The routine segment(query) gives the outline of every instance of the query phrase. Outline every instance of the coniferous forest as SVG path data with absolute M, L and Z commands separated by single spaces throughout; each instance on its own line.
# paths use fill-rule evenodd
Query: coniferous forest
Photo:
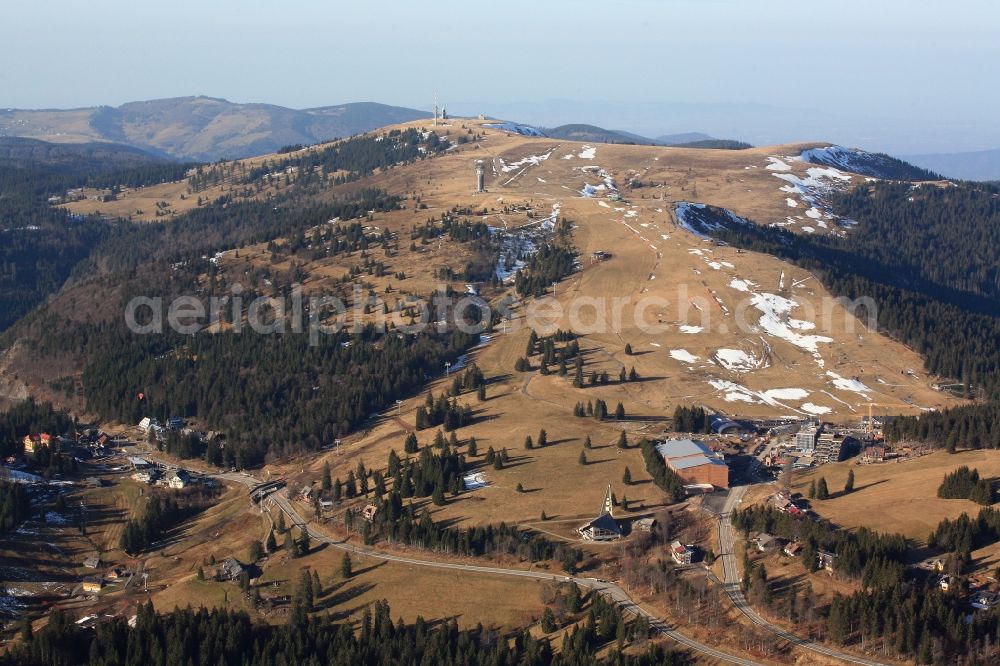
M 557 655 L 546 638 L 535 638 L 525 630 L 506 635 L 481 625 L 471 629 L 459 629 L 455 619 L 434 625 L 418 617 L 412 625 L 393 621 L 389 605 L 384 600 L 365 610 L 359 628 L 324 617 L 295 616 L 292 626 L 275 626 L 253 621 L 246 613 L 225 610 L 185 609 L 157 616 L 150 603 L 140 607 L 133 628 L 121 617 L 97 625 L 94 629 L 82 628 L 61 611 L 53 613 L 46 628 L 1 656 L 0 663 L 15 666 L 42 664 L 53 666 L 120 664 L 124 666 L 184 666 L 191 664 L 282 666 L 289 664 L 327 665 L 470 664 L 497 666 L 679 666 L 690 662 L 684 655 L 655 645 L 634 654 L 624 654 L 614 647 L 603 657 L 597 652 L 616 638 L 627 639 L 632 637 L 618 609 L 599 597 L 593 599 L 582 624 L 572 628 Z
M 995 187 L 984 184 L 959 184 L 945 188 L 905 184 L 881 183 L 864 185 L 834 199 L 835 211 L 861 222 L 843 237 L 798 235 L 780 228 L 751 224 L 734 224 L 725 212 L 708 208 L 700 212 L 704 231 L 737 247 L 768 253 L 793 262 L 814 273 L 835 296 L 853 299 L 870 296 L 877 305 L 878 330 L 900 340 L 922 355 L 927 371 L 963 382 L 968 397 L 1000 397 L 1000 259 L 997 254 L 1000 211 Z

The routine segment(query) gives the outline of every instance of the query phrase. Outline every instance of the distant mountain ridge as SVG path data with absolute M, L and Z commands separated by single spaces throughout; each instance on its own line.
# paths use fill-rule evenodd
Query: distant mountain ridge
M 988 150 L 965 152 L 929 154 L 903 156 L 903 159 L 914 164 L 940 173 L 949 178 L 955 179 L 979 181 L 991 181 L 1000 180 L 1000 148 Z
M 568 140 L 610 143 L 715 149 L 741 149 L 753 147 L 749 143 L 725 139 L 717 139 L 704 133 L 696 132 L 663 135 L 652 138 L 621 130 L 611 130 L 588 124 L 568 124 L 543 130 L 546 136 Z
M 629 132 L 618 130 L 611 130 L 587 124 L 567 124 L 551 128 L 543 128 L 543 131 L 548 137 L 576 141 L 586 141 L 606 143 L 635 144 L 642 145 L 657 145 L 658 141 Z
M 118 107 L 105 106 L 66 110 L 0 110 L 0 136 L 20 136 L 62 143 L 108 142 L 131 146 L 161 157 L 184 160 L 213 161 L 222 158 L 239 158 L 272 152 L 286 145 L 316 143 L 376 129 L 383 126 L 430 117 L 428 112 L 371 102 L 349 103 L 340 105 L 298 110 L 275 105 L 254 103 L 242 104 L 216 98 L 199 96 L 173 98 L 126 103 Z

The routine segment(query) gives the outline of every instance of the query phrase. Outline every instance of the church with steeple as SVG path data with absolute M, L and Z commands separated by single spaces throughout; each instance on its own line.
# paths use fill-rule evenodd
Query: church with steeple
M 584 540 L 605 541 L 617 539 L 623 536 L 621 527 L 613 515 L 613 505 L 611 485 L 609 484 L 606 491 L 600 515 L 593 520 L 577 529 Z

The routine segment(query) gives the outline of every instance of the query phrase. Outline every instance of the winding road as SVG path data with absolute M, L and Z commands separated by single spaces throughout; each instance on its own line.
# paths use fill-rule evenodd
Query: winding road
M 699 642 L 675 630 L 638 604 L 618 585 L 597 579 L 498 567 L 479 566 L 435 561 L 402 556 L 335 540 L 311 526 L 297 511 L 288 499 L 279 492 L 266 495 L 266 501 L 270 501 L 282 511 L 294 525 L 306 531 L 312 540 L 356 555 L 415 566 L 493 575 L 552 581 L 572 581 L 581 586 L 591 589 L 615 602 L 626 614 L 645 617 L 653 629 L 692 651 L 724 662 L 741 666 L 767 666 L 760 662 L 730 654 Z M 248 475 L 237 473 L 221 473 L 212 477 L 244 485 L 249 489 L 259 485 L 260 481 Z
M 863 666 L 888 666 L 881 662 L 873 661 L 836 650 L 786 631 L 780 627 L 771 623 L 756 612 L 749 603 L 742 592 L 734 545 L 736 541 L 731 520 L 732 512 L 743 499 L 748 486 L 734 486 L 729 491 L 719 523 L 719 541 L 724 571 L 724 589 L 735 607 L 750 621 L 796 646 L 842 661 Z

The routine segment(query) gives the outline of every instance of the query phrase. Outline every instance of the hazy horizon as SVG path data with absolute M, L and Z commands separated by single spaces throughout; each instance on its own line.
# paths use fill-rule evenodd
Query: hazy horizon
M 454 112 L 520 113 L 516 120 L 549 124 L 581 122 L 648 134 L 700 131 L 739 138 L 774 137 L 780 140 L 829 139 L 898 152 L 942 152 L 1000 147 L 1000 132 L 994 121 L 1000 91 L 993 85 L 993 63 L 1000 61 L 1000 8 L 981 0 L 947 12 L 938 1 L 863 3 L 853 0 L 825 6 L 774 0 L 763 5 L 727 0 L 659 2 L 632 0 L 609 9 L 596 3 L 507 3 L 502 10 L 447 1 L 429 6 L 386 1 L 339 6 L 309 1 L 278 7 L 258 1 L 222 0 L 209 4 L 180 0 L 166 8 L 137 6 L 118 0 L 101 0 L 83 5 L 62 0 L 50 4 L 9 6 L 0 33 L 9 52 L 31 55 L 0 71 L 0 106 L 14 108 L 73 108 L 169 97 L 200 95 L 305 108 L 365 100 L 429 110 L 434 91 Z M 784 119 L 768 122 L 766 108 L 741 117 L 735 111 L 756 106 L 780 110 Z

